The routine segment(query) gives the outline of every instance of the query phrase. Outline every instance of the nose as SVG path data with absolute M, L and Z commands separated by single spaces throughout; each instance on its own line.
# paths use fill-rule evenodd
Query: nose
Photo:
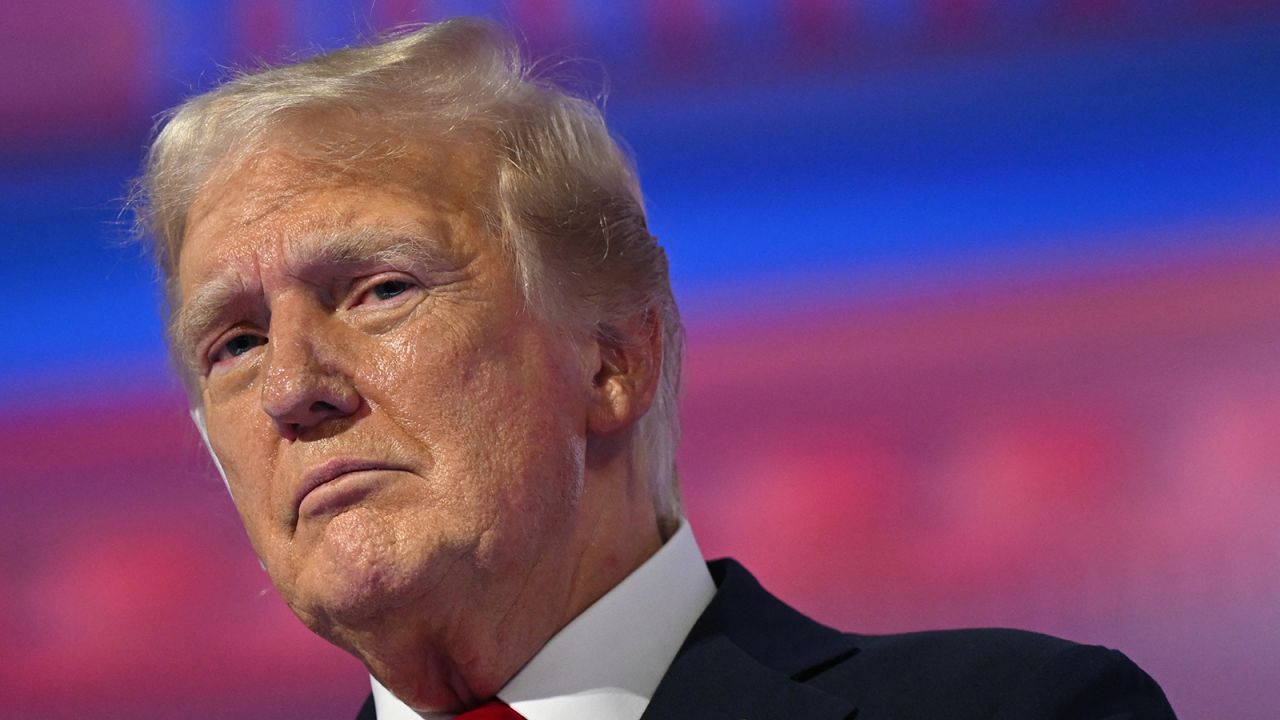
M 345 367 L 341 344 L 333 331 L 327 328 L 323 318 L 314 319 L 276 314 L 271 321 L 261 401 L 263 409 L 272 419 L 280 436 L 291 441 L 305 435 L 306 431 L 330 420 L 351 416 L 360 408 L 362 400 Z

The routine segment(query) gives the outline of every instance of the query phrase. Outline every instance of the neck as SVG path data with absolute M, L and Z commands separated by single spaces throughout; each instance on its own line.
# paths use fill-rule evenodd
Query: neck
M 414 709 L 458 711 L 491 698 L 561 629 L 651 557 L 663 545 L 647 481 L 636 472 L 623 448 L 597 448 L 594 458 L 589 450 L 581 500 L 574 517 L 566 518 L 571 530 L 520 577 L 496 577 L 467 595 L 476 601 L 463 608 L 406 607 L 377 622 L 378 626 L 340 643 L 360 658 L 385 687 Z

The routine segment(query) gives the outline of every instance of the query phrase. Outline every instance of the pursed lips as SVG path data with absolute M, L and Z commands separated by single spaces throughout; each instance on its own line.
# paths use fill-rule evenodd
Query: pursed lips
M 390 471 L 403 470 L 403 467 L 382 461 L 353 458 L 333 458 L 315 466 L 304 475 L 296 490 L 293 500 L 293 513 L 295 524 L 300 514 L 303 501 L 313 491 L 348 474 L 365 471 Z

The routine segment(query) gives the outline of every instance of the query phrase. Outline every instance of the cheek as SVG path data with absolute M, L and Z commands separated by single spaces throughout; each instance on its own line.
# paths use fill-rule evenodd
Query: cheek
M 275 469 L 273 445 L 259 427 L 260 420 L 245 412 L 237 412 L 228 407 L 211 413 L 209 430 L 211 448 L 224 473 L 234 503 L 252 543 L 261 557 L 267 549 L 264 544 L 272 518 L 271 481 Z
M 585 452 L 584 407 L 576 401 L 572 386 L 560 364 L 538 338 L 527 339 L 508 351 L 480 360 L 463 389 L 468 399 L 462 414 L 470 414 L 472 447 L 481 454 L 472 460 L 491 473 L 495 491 L 504 495 L 498 501 L 529 510 L 539 505 L 554 513 L 550 505 L 564 507 L 580 496 Z
M 474 502 L 498 507 L 531 488 L 517 488 L 521 483 L 553 491 L 555 495 L 576 490 L 585 446 L 585 394 L 575 393 L 574 384 L 581 371 L 567 347 L 535 326 L 523 325 L 500 332 L 475 335 L 452 328 L 388 342 L 369 365 L 368 388 L 395 388 L 395 392 L 380 392 L 388 416 L 410 437 L 422 442 L 440 470 L 462 485 L 453 490 L 471 495 Z

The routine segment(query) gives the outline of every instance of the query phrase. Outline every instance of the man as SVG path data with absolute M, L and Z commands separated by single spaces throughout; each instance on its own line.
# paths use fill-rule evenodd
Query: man
M 705 565 L 681 513 L 674 459 L 682 332 L 662 250 L 647 231 L 637 180 L 594 107 L 528 77 L 507 40 L 489 25 L 457 19 L 388 40 L 237 78 L 179 107 L 152 146 L 141 188 L 141 221 L 153 239 L 172 314 L 171 336 L 198 424 L 231 492 L 253 546 L 283 598 L 307 627 L 361 659 L 372 675 L 373 692 L 360 717 L 444 717 L 623 718 L 1173 717 L 1157 686 L 1119 653 L 1016 631 L 976 631 L 884 637 L 850 636 L 816 624 L 765 593 L 741 567 L 728 560 Z

